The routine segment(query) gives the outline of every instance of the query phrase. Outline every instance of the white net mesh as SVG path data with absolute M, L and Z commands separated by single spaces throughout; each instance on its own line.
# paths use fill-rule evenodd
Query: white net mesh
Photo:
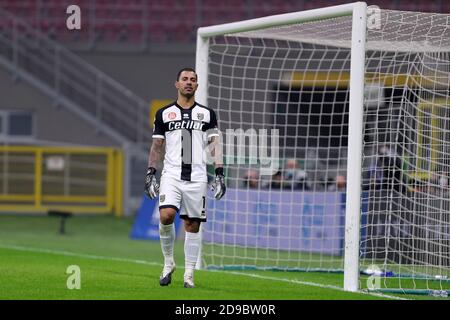
M 218 111 L 219 124 L 224 136 L 228 188 L 227 195 L 220 201 L 211 201 L 204 236 L 203 256 L 207 267 L 264 268 L 310 270 L 343 270 L 346 171 L 351 33 L 351 15 L 209 38 L 208 104 Z M 374 11 L 378 18 L 367 32 L 366 77 L 364 115 L 362 219 L 361 234 L 361 271 L 372 265 L 385 271 L 386 279 L 384 286 L 389 288 L 430 289 L 438 283 L 437 289 L 446 288 L 449 269 L 449 225 L 448 178 L 449 166 L 449 55 L 450 43 L 449 16 L 445 15 L 382 11 Z M 267 129 L 269 152 L 275 152 L 270 137 L 278 129 L 279 167 L 270 175 L 261 175 L 262 161 L 259 153 L 266 140 L 259 129 Z M 247 134 L 244 154 L 232 148 L 237 142 L 230 137 L 238 129 Z M 436 193 L 412 191 L 417 185 L 419 177 L 428 188 L 435 188 Z M 396 166 L 380 183 L 376 179 L 386 166 Z M 394 152 L 398 154 L 396 162 L 378 152 Z M 426 276 L 440 281 L 414 280 Z M 439 181 L 439 187 L 432 182 Z
M 446 290 L 450 288 L 448 281 L 450 274 L 450 203 L 449 198 L 450 158 L 450 111 L 449 107 L 450 59 L 450 16 L 446 15 L 381 11 L 382 22 L 380 29 L 368 30 L 369 42 L 376 40 L 375 50 L 368 50 L 366 56 L 366 82 L 378 93 L 373 101 L 366 101 L 364 108 L 363 189 L 363 226 L 361 234 L 361 270 L 378 268 L 384 278 L 381 285 L 387 289 L 415 290 Z

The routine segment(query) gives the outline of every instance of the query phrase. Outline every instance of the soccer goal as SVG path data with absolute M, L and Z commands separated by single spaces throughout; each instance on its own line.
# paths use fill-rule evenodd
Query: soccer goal
M 370 290 L 447 295 L 449 290 L 450 252 L 450 15 L 386 10 L 358 2 L 343 5 L 198 28 L 196 67 L 199 78 L 198 100 L 217 110 L 219 126 L 221 130 L 228 188 L 226 196 L 220 201 L 209 200 L 208 222 L 203 225 L 202 261 L 205 268 L 281 270 L 344 272 L 344 288 L 349 291 Z

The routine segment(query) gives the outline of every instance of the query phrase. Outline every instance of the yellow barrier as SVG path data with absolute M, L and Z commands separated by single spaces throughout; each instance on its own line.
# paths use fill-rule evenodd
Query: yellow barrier
M 450 99 L 437 98 L 429 101 L 425 100 L 420 100 L 418 104 L 418 128 L 417 133 L 418 139 L 417 146 L 418 146 L 416 171 L 430 173 L 438 170 L 438 164 L 443 161 L 439 159 L 440 154 L 444 154 L 445 150 L 443 148 L 447 142 L 442 139 L 442 132 L 445 132 L 446 123 L 442 121 L 446 115 L 445 111 L 450 105 Z
M 121 217 L 123 213 L 123 151 L 114 148 L 88 147 L 39 147 L 17 146 L 0 146 L 0 211 L 8 212 L 42 213 L 52 210 L 59 210 L 70 211 L 74 213 L 111 213 Z

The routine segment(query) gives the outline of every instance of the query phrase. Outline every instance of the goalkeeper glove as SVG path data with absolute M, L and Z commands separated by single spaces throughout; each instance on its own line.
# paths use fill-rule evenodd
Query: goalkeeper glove
M 225 180 L 223 170 L 223 168 L 221 167 L 215 169 L 216 176 L 214 182 L 212 186 L 214 194 L 214 197 L 218 200 L 220 200 L 224 195 L 226 191 Z
M 151 199 L 153 199 L 157 197 L 159 193 L 159 185 L 156 180 L 155 173 L 156 175 L 156 169 L 152 167 L 148 167 L 145 182 L 145 194 Z

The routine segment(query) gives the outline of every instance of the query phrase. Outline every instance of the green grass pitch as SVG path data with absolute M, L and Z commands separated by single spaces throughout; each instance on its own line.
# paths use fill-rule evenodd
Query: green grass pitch
M 398 298 L 419 299 L 430 299 L 430 297 L 417 296 L 373 295 L 365 293 L 350 293 L 342 291 L 343 275 L 339 274 L 269 271 L 222 271 L 200 270 L 195 273 L 196 289 L 183 289 L 183 271 L 184 261 L 182 241 L 176 241 L 175 256 L 178 270 L 174 273 L 172 284 L 167 287 L 160 287 L 158 281 L 162 266 L 162 256 L 158 241 L 133 240 L 128 237 L 134 220 L 130 218 L 119 219 L 109 216 L 75 216 L 67 220 L 65 236 L 58 234 L 59 221 L 56 217 L 13 215 L 0 215 L 0 299 L 43 299 L 50 300 L 93 299 L 108 300 L 112 299 L 153 300 L 281 300 L 389 299 Z M 80 279 L 81 289 L 67 289 L 67 281 L 70 275 L 66 271 L 70 265 L 79 266 L 81 272 Z

